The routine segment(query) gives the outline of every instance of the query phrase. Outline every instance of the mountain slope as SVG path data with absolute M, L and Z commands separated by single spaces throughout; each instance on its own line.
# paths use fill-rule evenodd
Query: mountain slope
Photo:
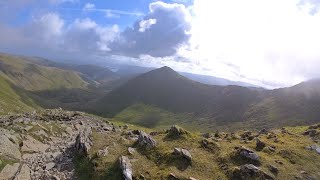
M 26 90 L 33 91 L 46 90 L 50 89 L 71 88 L 86 88 L 87 84 L 80 76 L 79 74 L 73 71 L 69 71 L 53 67 L 39 65 L 27 60 L 20 57 L 9 55 L 4 54 L 0 54 L 0 67 L 1 75 L 8 79 L 12 83 L 17 86 Z
M 6 114 L 10 112 L 17 112 L 30 111 L 35 108 L 41 108 L 45 103 L 47 107 L 61 107 L 63 102 L 71 99 L 76 100 L 76 98 L 84 99 L 84 95 L 86 92 L 88 84 L 77 72 L 68 70 L 61 69 L 56 67 L 51 67 L 54 65 L 48 61 L 27 58 L 5 54 L 0 54 L 0 97 L 1 95 L 0 104 L 0 114 Z M 64 98 L 60 97 L 58 92 L 64 92 Z M 56 94 L 53 99 L 51 94 L 52 94 Z M 67 98 L 65 92 L 69 92 Z
M 149 106 L 163 109 L 162 114 L 167 111 L 175 113 L 180 117 L 187 114 L 190 117 L 187 117 L 189 124 L 197 126 L 203 129 L 207 128 L 212 129 L 219 127 L 233 129 L 241 127 L 245 128 L 278 127 L 276 126 L 310 124 L 320 121 L 320 112 L 317 110 L 320 109 L 320 81 L 314 81 L 303 83 L 293 87 L 274 90 L 261 90 L 257 91 L 242 87 L 236 86 L 212 86 L 199 83 L 188 79 L 180 75 L 168 67 L 164 67 L 159 69 L 146 73 L 131 80 L 127 83 L 109 93 L 95 104 L 93 112 L 106 116 L 127 117 L 139 117 L 139 120 L 126 119 L 122 119 L 123 121 L 138 122 L 141 124 L 151 124 L 143 121 L 152 121 L 152 118 L 145 118 L 139 111 L 133 111 L 136 103 L 145 104 L 147 109 Z M 128 112 L 140 115 L 131 116 Z M 160 111 L 155 109 L 147 113 Z M 163 118 L 157 121 L 166 121 Z M 180 121 L 175 123 L 184 123 Z
M 40 107 L 30 98 L 29 98 L 23 90 L 17 88 L 6 79 L 0 75 L 0 114 L 7 114 L 10 112 L 19 112 L 30 111 L 35 108 L 37 109 Z
M 178 72 L 182 75 L 190 79 L 204 84 L 213 85 L 225 86 L 232 85 L 247 87 L 254 87 L 259 88 L 258 86 L 248 83 L 236 81 L 233 81 L 222 78 L 214 77 L 215 76 L 202 75 L 189 73 L 183 72 Z
M 133 79 L 124 85 L 108 94 L 108 95 L 99 101 L 97 109 L 101 112 L 107 112 L 107 115 L 113 115 L 134 103 L 140 102 L 146 104 L 154 105 L 167 110 L 178 113 L 192 113 L 197 116 L 200 115 L 204 117 L 211 118 L 218 122 L 227 118 L 231 121 L 241 121 L 241 116 L 249 105 L 254 102 L 257 97 L 257 92 L 242 87 L 234 86 L 227 86 L 225 87 L 205 85 L 188 79 L 180 75 L 168 67 L 164 67 L 144 74 Z

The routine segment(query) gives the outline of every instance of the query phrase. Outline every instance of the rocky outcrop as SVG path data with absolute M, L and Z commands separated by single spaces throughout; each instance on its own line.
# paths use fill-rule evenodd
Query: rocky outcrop
M 258 138 L 256 140 L 256 149 L 257 151 L 261 151 L 265 146 L 266 148 L 266 143 L 265 143 Z
M 128 157 L 124 156 L 122 156 L 120 158 L 119 157 L 120 167 L 122 171 L 123 176 L 125 180 L 132 180 L 132 176 L 133 172 L 132 170 L 132 166 Z
M 105 147 L 105 148 L 98 151 L 97 154 L 98 157 L 103 157 L 107 155 L 108 153 L 108 147 Z
M 206 149 L 206 150 L 211 152 L 215 152 L 219 151 L 220 147 L 217 143 L 211 140 L 205 139 L 204 138 L 201 142 L 201 146 Z
M 174 148 L 173 154 L 176 155 L 181 156 L 188 160 L 188 161 L 192 161 L 192 157 L 189 151 L 185 149 L 181 148 Z
M 138 144 L 142 146 L 144 146 L 148 148 L 152 148 L 155 147 L 157 143 L 156 142 L 152 137 L 143 131 L 139 131 Z
M 241 166 L 238 168 L 234 169 L 233 173 L 232 174 L 232 178 L 230 179 L 247 180 L 252 180 L 256 179 L 267 180 L 272 180 L 276 179 L 272 176 L 268 174 L 259 168 L 252 164 L 246 164 Z
M 18 171 L 19 169 L 20 164 L 18 163 L 16 163 L 12 165 L 8 164 L 7 164 L 1 172 L 0 175 L 0 180 L 4 180 L 13 179 Z
M 91 127 L 83 127 L 85 128 L 81 129 L 79 134 L 77 135 L 75 145 L 76 149 L 79 154 L 87 156 L 90 149 L 92 145 L 92 142 L 91 137 L 92 131 Z
M 33 153 L 37 152 L 41 152 L 44 153 L 49 147 L 49 145 L 41 143 L 41 142 L 33 138 L 33 137 L 29 135 L 28 134 L 23 142 L 23 146 L 21 147 L 21 151 L 24 152 Z
M 182 128 L 176 125 L 173 125 L 167 132 L 167 134 L 168 132 L 167 137 L 172 138 L 178 138 L 182 136 L 183 135 L 188 134 L 188 132 Z
M 25 164 L 23 164 L 21 168 L 19 173 L 15 176 L 14 180 L 31 180 L 31 176 L 30 175 L 31 171 L 29 167 Z
M 0 134 L 0 155 L 5 157 L 8 158 L 17 160 L 21 159 L 21 154 L 19 150 L 19 145 L 11 141 L 6 135 L 2 134 Z
M 253 151 L 247 148 L 240 146 L 241 147 L 237 147 L 235 148 L 236 152 L 235 151 L 236 155 L 237 156 L 238 156 L 254 162 L 259 162 L 260 159 L 258 155 Z

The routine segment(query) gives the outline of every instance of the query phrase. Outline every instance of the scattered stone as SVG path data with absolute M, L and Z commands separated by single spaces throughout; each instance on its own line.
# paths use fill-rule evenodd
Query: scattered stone
M 268 134 L 268 132 L 266 128 L 263 128 L 263 129 L 259 131 L 258 136 L 260 136 L 262 134 Z
M 173 154 L 176 155 L 181 156 L 185 158 L 189 161 L 192 161 L 192 157 L 189 151 L 185 149 L 181 148 L 174 148 Z
M 128 149 L 129 154 L 133 155 L 136 151 L 134 148 L 130 147 Z
M 5 180 L 9 179 L 13 179 L 18 171 L 20 165 L 19 163 L 15 163 L 12 165 L 8 164 L 4 167 L 0 173 L 0 179 Z
M 46 170 L 50 170 L 54 167 L 55 167 L 56 164 L 54 162 L 50 162 L 46 164 Z
M 278 136 L 273 132 L 271 132 L 267 134 L 267 139 L 276 138 Z
M 257 151 L 261 151 L 265 146 L 266 148 L 266 143 L 262 142 L 258 137 L 256 140 L 256 149 Z
M 167 131 L 168 135 L 167 136 L 171 138 L 177 138 L 182 136 L 183 135 L 188 134 L 188 132 L 182 128 L 176 125 L 174 125 Z
M 180 180 L 175 174 L 171 173 L 170 173 L 168 177 L 168 180 Z
M 156 146 L 156 141 L 149 135 L 143 131 L 139 131 L 138 143 L 143 146 L 145 146 L 149 148 L 152 148 Z
M 51 178 L 53 180 L 59 180 L 61 179 L 57 176 L 56 175 L 52 175 Z
M 193 177 L 189 177 L 189 179 L 187 180 L 197 180 L 197 179 Z
M 241 146 L 239 147 L 234 148 L 236 149 L 236 155 L 238 155 L 249 160 L 256 161 L 254 162 L 259 162 L 259 158 L 260 159 L 258 155 L 253 151 L 247 148 Z
M 320 129 L 320 124 L 316 124 L 316 125 L 309 126 L 308 130 L 309 129 Z
M 283 162 L 279 160 L 275 160 L 275 162 L 281 165 L 285 164 Z
M 201 142 L 201 146 L 205 148 L 206 149 L 211 152 L 215 152 L 219 150 L 220 148 L 220 146 L 215 142 L 211 140 L 205 139 L 204 138 Z
M 128 157 L 124 156 L 121 156 L 119 160 L 120 164 L 120 167 L 122 171 L 123 176 L 125 180 L 132 180 L 132 174 L 133 174 L 132 170 L 132 166 Z
M 27 126 L 23 129 L 27 132 L 33 128 L 33 126 Z
M 279 171 L 277 167 L 273 165 L 268 165 L 268 168 L 270 171 L 271 172 L 274 174 L 278 174 Z
M 214 136 L 210 133 L 205 133 L 201 135 L 203 136 L 203 137 L 208 139 L 213 137 Z
M 316 129 L 308 129 L 310 130 L 306 130 L 306 131 L 301 134 L 303 135 L 313 137 L 314 137 L 320 134 Z
M 23 146 L 21 147 L 21 151 L 24 152 L 30 152 L 32 153 L 37 152 L 41 152 L 43 153 L 50 147 L 46 144 L 44 144 L 37 140 L 32 137 L 33 136 L 27 135 L 25 140 L 23 142 Z
M 241 139 L 244 140 L 249 140 L 250 141 L 254 139 L 254 136 L 251 131 L 245 131 L 244 133 L 240 134 Z
M 21 168 L 19 173 L 16 175 L 14 180 L 31 180 L 30 174 L 31 172 L 30 168 L 25 164 L 23 164 Z
M 259 179 L 268 180 L 272 180 L 276 179 L 272 176 L 268 174 L 259 168 L 252 164 L 246 164 L 241 166 L 238 168 L 234 169 L 233 173 L 232 174 L 232 179 L 246 180 L 251 179 Z
M 81 154 L 87 156 L 90 149 L 92 145 L 91 137 L 92 131 L 91 127 L 84 127 L 77 136 L 76 139 L 75 146 L 79 154 Z
M 21 153 L 20 153 L 18 144 L 13 143 L 8 137 L 2 134 L 0 134 L 0 155 L 6 157 L 11 158 L 16 160 L 20 160 L 21 158 Z
M 104 149 L 98 151 L 97 154 L 98 157 L 104 157 L 109 153 L 108 150 L 109 147 L 105 147 Z

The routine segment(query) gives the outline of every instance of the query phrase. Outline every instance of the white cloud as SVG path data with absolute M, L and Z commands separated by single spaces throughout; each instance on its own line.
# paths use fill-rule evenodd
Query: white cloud
M 117 14 L 110 10 L 106 10 L 105 17 L 108 18 L 120 18 L 120 14 Z
M 93 10 L 95 9 L 95 5 L 92 3 L 86 3 L 83 8 L 84 11 L 88 11 Z
M 156 24 L 157 20 L 155 19 L 147 19 L 149 20 L 144 20 L 140 21 L 139 26 L 140 24 L 139 32 L 144 32 L 148 29 L 153 25 Z
M 209 1 L 195 0 L 193 9 L 195 16 L 192 22 L 192 37 L 190 41 L 192 46 L 191 51 L 184 51 L 179 55 L 188 57 L 193 60 L 193 63 L 210 70 L 212 74 L 237 80 L 246 80 L 262 82 L 275 82 L 284 85 L 291 85 L 306 79 L 311 78 L 320 77 L 320 50 L 318 44 L 320 41 L 320 13 L 309 13 L 313 7 L 308 3 L 302 4 L 297 0 L 244 0 L 240 1 L 234 0 L 226 0 L 222 1 L 216 0 Z
M 168 4 L 163 2 L 157 1 L 159 2 L 154 2 L 149 5 L 149 13 L 144 16 L 142 20 L 139 20 L 135 22 L 132 28 L 128 28 L 122 32 L 119 40 L 114 43 L 110 46 L 114 53 L 120 54 L 125 56 L 136 57 L 145 54 L 155 57 L 159 57 L 170 56 L 174 55 L 179 47 L 185 45 L 188 41 L 190 37 L 188 33 L 191 27 L 190 20 L 191 15 L 185 6 L 180 4 Z

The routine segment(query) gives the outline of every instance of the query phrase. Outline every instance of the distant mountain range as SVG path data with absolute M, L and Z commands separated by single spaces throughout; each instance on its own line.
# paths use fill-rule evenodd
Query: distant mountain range
M 320 121 L 320 80 L 307 81 L 292 87 L 272 90 L 267 90 L 254 87 L 250 84 L 235 82 L 213 77 L 176 72 L 168 67 L 164 67 L 152 70 L 147 68 L 128 66 L 120 68 L 116 71 L 112 71 L 107 68 L 93 65 L 80 65 L 57 63 L 44 59 L 0 54 L 0 114 L 6 114 L 10 112 L 30 111 L 34 109 L 62 107 L 66 109 L 80 110 L 112 118 L 118 118 L 125 122 L 136 122 L 140 125 L 152 124 L 153 126 L 162 125 L 180 124 L 201 129 L 227 128 L 231 129 L 240 128 L 251 128 L 274 127 L 289 125 L 310 124 Z M 207 83 L 199 83 L 205 81 Z
M 293 87 L 274 90 L 256 90 L 238 86 L 218 86 L 206 85 L 186 78 L 168 67 L 164 67 L 149 72 L 139 76 L 129 81 L 125 84 L 109 93 L 97 102 L 94 107 L 96 113 L 107 116 L 112 117 L 129 107 L 138 103 L 154 106 L 170 112 L 181 114 L 189 114 L 194 120 L 199 119 L 199 126 L 207 127 L 218 126 L 231 126 L 252 128 L 259 127 L 275 127 L 283 125 L 292 125 L 308 123 L 313 123 L 319 121 L 320 113 L 317 109 L 320 109 L 320 81 L 311 81 L 299 84 Z

